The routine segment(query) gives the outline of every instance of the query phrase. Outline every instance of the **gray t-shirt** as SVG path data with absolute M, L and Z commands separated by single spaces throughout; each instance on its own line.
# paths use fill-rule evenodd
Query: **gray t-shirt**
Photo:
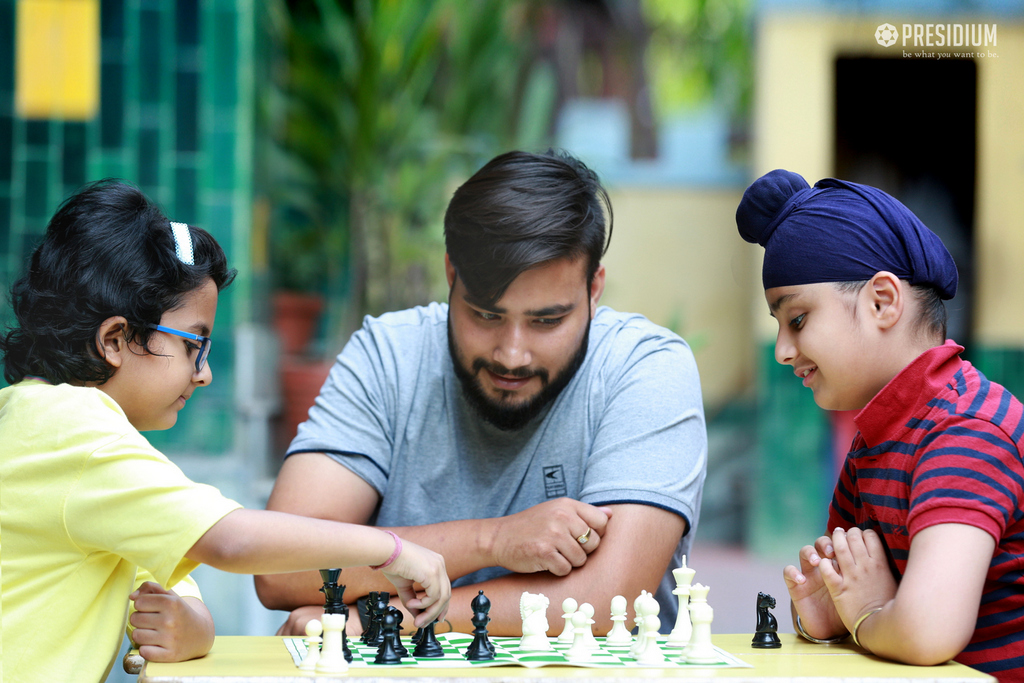
M 706 434 L 698 372 L 689 346 L 678 336 L 638 315 L 599 308 L 591 324 L 588 353 L 579 371 L 554 402 L 520 431 L 502 431 L 481 419 L 465 399 L 454 371 L 447 343 L 447 304 L 434 304 L 367 319 L 346 345 L 287 453 L 324 452 L 368 482 L 382 497 L 373 522 L 382 526 L 411 526 L 465 519 L 483 519 L 510 515 L 556 497 L 568 497 L 592 504 L 640 503 L 674 512 L 687 520 L 689 532 L 679 541 L 671 568 L 677 567 L 688 550 L 697 524 L 706 465 Z M 670 570 L 655 593 L 661 605 L 662 630 L 672 628 L 678 603 Z M 462 578 L 455 585 L 479 582 L 509 572 L 491 567 Z

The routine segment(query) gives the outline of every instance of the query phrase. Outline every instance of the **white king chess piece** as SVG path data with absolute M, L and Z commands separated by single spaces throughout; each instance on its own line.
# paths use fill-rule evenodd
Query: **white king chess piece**
M 686 558 L 685 554 L 682 558 L 682 565 L 672 571 L 676 584 L 673 594 L 678 597 L 678 610 L 675 624 L 668 638 L 666 646 L 673 648 L 683 648 L 689 643 L 692 632 L 692 626 L 689 611 L 690 587 L 695 574 L 695 570 L 686 566 Z
M 708 587 L 698 583 L 691 586 L 689 610 L 693 629 L 689 645 L 684 652 L 685 660 L 689 663 L 700 664 L 713 663 L 720 660 L 714 648 L 711 639 L 711 624 L 713 620 L 713 610 L 707 601 Z
M 533 594 L 525 591 L 521 596 L 520 605 L 520 613 L 523 621 L 522 632 L 522 637 L 519 644 L 519 649 L 525 651 L 546 651 L 554 649 L 546 635 L 549 625 L 547 620 L 546 611 L 549 605 L 549 599 L 541 594 Z

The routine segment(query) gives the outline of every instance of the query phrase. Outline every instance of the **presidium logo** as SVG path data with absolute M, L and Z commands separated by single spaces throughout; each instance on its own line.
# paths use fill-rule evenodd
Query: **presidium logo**
M 884 47 L 889 47 L 895 44 L 899 36 L 898 32 L 895 26 L 887 23 L 883 23 L 876 29 L 875 38 L 878 44 Z
M 886 48 L 893 46 L 902 38 L 901 46 L 908 47 L 908 40 L 913 47 L 949 47 L 953 48 L 972 47 L 993 47 L 997 45 L 997 24 L 973 24 L 931 23 L 902 24 L 900 31 L 890 23 L 883 23 L 877 27 L 874 36 L 877 43 Z

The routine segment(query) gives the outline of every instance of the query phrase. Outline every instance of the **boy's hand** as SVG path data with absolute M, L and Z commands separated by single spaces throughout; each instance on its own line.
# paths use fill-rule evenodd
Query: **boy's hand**
M 896 595 L 897 584 L 889 568 L 884 547 L 877 533 L 871 529 L 863 531 L 855 527 L 847 531 L 838 528 L 833 532 L 832 541 L 836 558 L 836 567 L 831 563 L 823 563 L 820 572 L 837 611 L 847 629 L 851 630 L 859 617 L 872 609 L 883 606 Z
M 392 564 L 382 571 L 387 579 L 395 585 L 398 597 L 414 617 L 414 624 L 421 629 L 436 619 L 444 619 L 451 595 L 451 588 L 443 557 L 439 554 L 408 541 L 403 541 L 403 550 Z M 421 586 L 425 596 L 418 597 L 414 584 Z
M 153 582 L 146 581 L 128 597 L 134 602 L 136 611 L 130 616 L 130 622 L 134 628 L 132 639 L 139 649 L 140 654 L 148 661 L 165 662 L 183 661 L 208 654 L 214 639 L 214 626 L 212 617 L 204 604 L 199 599 L 188 597 L 183 598 Z
M 802 548 L 799 555 L 800 568 L 790 565 L 784 569 L 784 578 L 789 592 L 793 607 L 800 616 L 803 629 L 810 635 L 819 638 L 828 638 L 842 634 L 847 630 L 834 605 L 832 597 L 822 577 L 821 566 L 827 565 L 831 568 L 835 555 L 831 539 L 827 536 L 818 537 L 813 546 L 809 545 Z

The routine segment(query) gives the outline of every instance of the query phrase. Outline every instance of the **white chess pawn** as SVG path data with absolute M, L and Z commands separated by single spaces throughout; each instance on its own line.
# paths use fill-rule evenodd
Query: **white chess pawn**
M 570 597 L 565 599 L 562 604 L 563 615 L 562 616 L 565 622 L 564 628 L 562 632 L 557 638 L 557 642 L 566 643 L 572 643 L 574 639 L 573 631 L 572 618 L 578 608 L 578 604 L 576 600 Z
M 565 652 L 565 657 L 571 661 L 585 661 L 593 659 L 594 651 L 590 646 L 588 636 L 591 632 L 590 620 L 581 609 L 572 616 L 571 622 L 573 627 L 574 636 L 571 647 Z
M 299 665 L 299 669 L 307 671 L 315 671 L 317 662 L 321 657 L 320 646 L 322 639 L 320 636 L 323 631 L 321 622 L 315 618 L 306 623 L 305 632 L 307 637 L 303 641 L 307 648 L 307 653 Z
M 690 614 L 693 630 L 689 644 L 684 651 L 685 661 L 692 663 L 713 663 L 719 661 L 719 657 L 714 649 L 711 639 L 711 624 L 713 620 L 713 609 L 707 602 L 707 596 L 709 588 L 698 583 L 692 586 L 690 592 Z
M 661 621 L 659 617 L 653 614 L 644 618 L 643 628 L 645 632 L 644 647 L 636 656 L 636 660 L 639 664 L 648 665 L 657 665 L 664 664 L 666 659 L 658 643 L 658 635 L 661 625 Z
M 682 559 L 682 565 L 672 572 L 677 585 L 672 594 L 678 597 L 678 610 L 675 624 L 668 638 L 666 645 L 673 648 L 681 648 L 687 646 L 692 633 L 692 626 L 689 613 L 689 603 L 690 587 L 696 570 L 686 567 L 686 555 Z
M 348 672 L 349 665 L 344 656 L 342 636 L 346 620 L 344 614 L 324 614 L 322 618 L 324 632 L 323 639 L 323 647 L 320 658 L 316 665 L 315 670 L 317 674 L 332 674 Z
M 638 631 L 638 636 L 631 649 L 631 654 L 635 659 L 641 654 L 648 645 L 648 639 L 653 636 L 645 627 L 646 619 L 651 616 L 657 616 L 660 612 L 660 605 L 651 593 L 644 591 L 637 602 L 637 613 L 635 619 Z M 654 632 L 653 637 L 657 637 L 657 631 Z
M 586 617 L 588 626 L 584 635 L 588 646 L 592 650 L 599 650 L 600 647 L 593 632 L 594 617 L 595 611 L 594 607 L 588 603 L 584 603 L 579 606 L 579 612 L 583 613 Z
M 625 626 L 627 605 L 625 597 L 620 595 L 613 598 L 611 602 L 611 619 L 613 623 L 613 627 L 606 637 L 605 641 L 606 645 L 630 645 L 632 642 L 632 636 Z

